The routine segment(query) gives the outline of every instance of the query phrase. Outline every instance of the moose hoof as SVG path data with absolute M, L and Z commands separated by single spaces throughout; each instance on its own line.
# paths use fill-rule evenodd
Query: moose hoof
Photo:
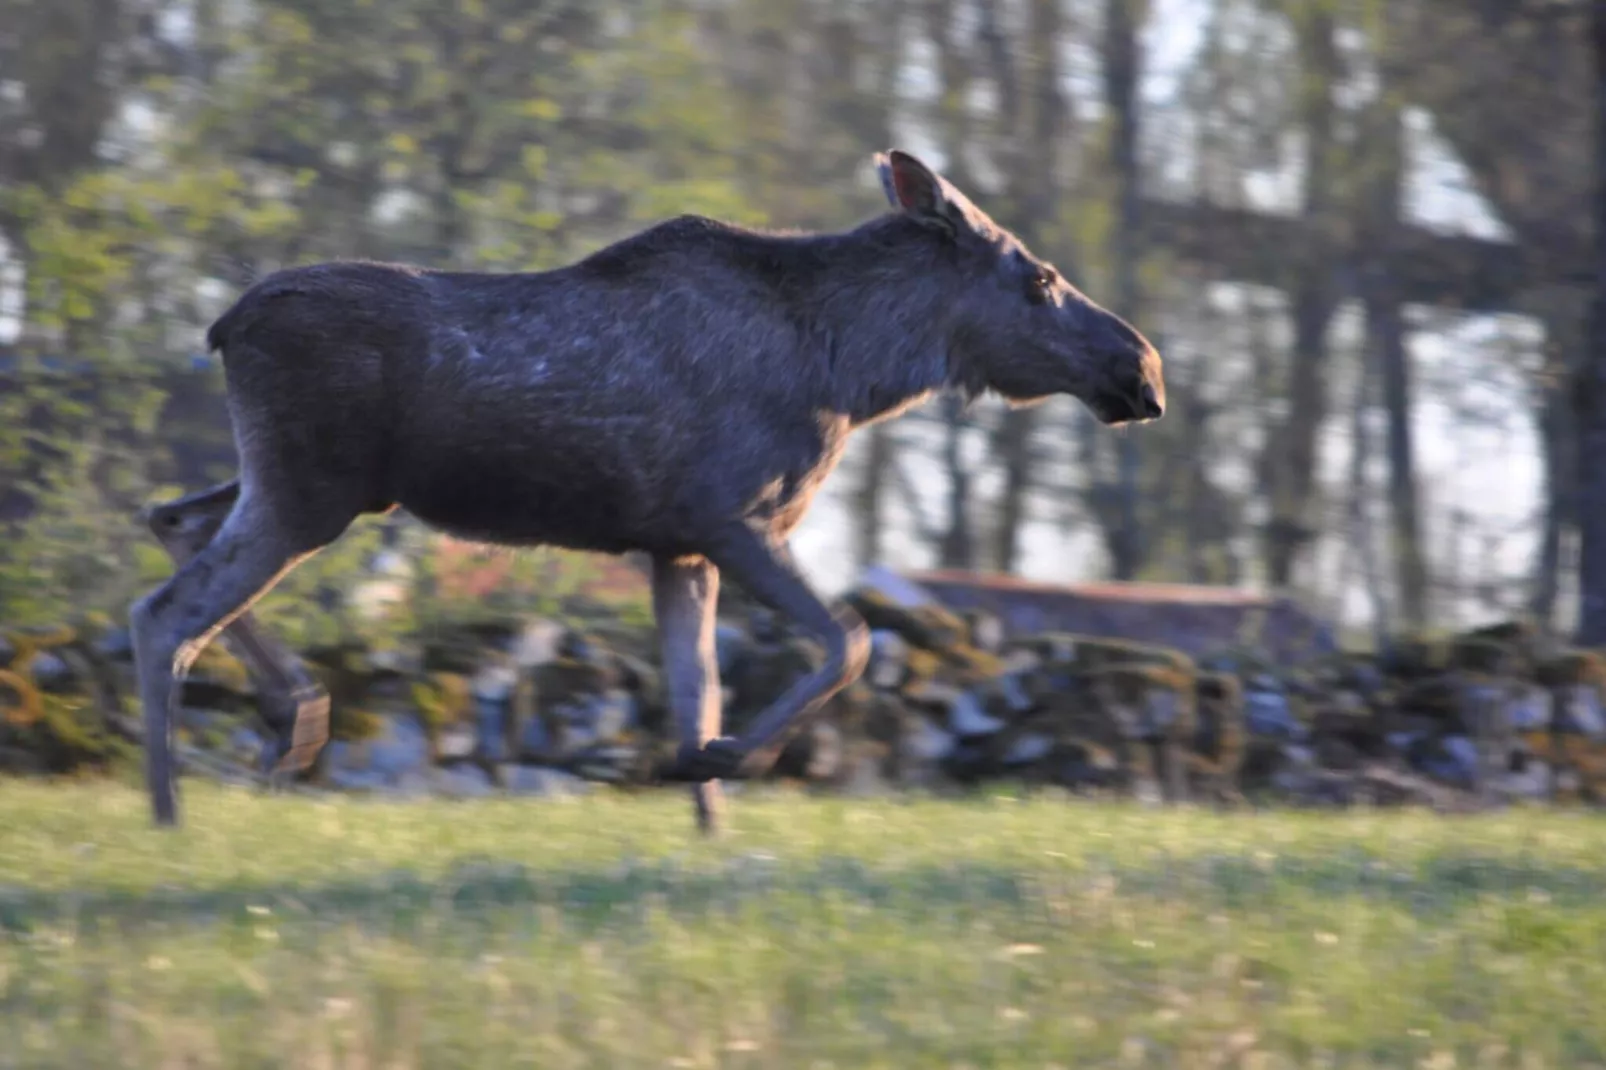
M 271 775 L 289 775 L 299 773 L 310 767 L 329 738 L 329 721 L 330 699 L 326 691 L 315 684 L 298 688 L 289 696 L 293 716 L 287 725 L 280 721 L 277 736 L 266 744 L 263 764 Z
M 713 740 L 702 747 L 686 744 L 680 747 L 674 762 L 662 775 L 664 780 L 700 783 L 713 780 L 734 779 L 741 775 L 741 770 L 748 753 L 742 750 L 734 739 L 727 737 Z

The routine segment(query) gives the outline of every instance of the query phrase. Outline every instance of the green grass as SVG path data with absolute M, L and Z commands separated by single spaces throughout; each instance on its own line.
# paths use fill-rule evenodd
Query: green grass
M 0 783 L 0 1068 L 405 1067 L 1584 1067 L 1606 1064 L 1606 820 L 1589 814 L 1528 812 L 1460 819 L 1405 813 L 1211 815 L 1059 800 L 861 801 L 750 794 L 734 800 L 731 836 L 701 843 L 681 795 L 581 799 L 393 802 L 262 797 L 186 782 L 184 829 L 152 831 L 141 796 L 121 786 L 67 787 Z

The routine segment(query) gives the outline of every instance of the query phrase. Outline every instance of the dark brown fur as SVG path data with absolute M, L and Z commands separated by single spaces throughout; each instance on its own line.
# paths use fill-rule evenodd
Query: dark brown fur
M 671 694 L 684 744 L 672 776 L 694 782 L 706 826 L 719 806 L 714 779 L 760 772 L 807 716 L 862 670 L 868 641 L 862 621 L 821 604 L 792 565 L 785 544 L 857 427 L 896 415 L 939 391 L 996 392 L 1015 404 L 1071 393 L 1108 424 L 1156 418 L 1164 408 L 1160 358 L 1137 331 L 1078 292 L 946 182 L 908 154 L 893 152 L 877 159 L 893 211 L 840 234 L 763 235 L 695 216 L 670 220 L 550 273 L 491 275 L 353 261 L 282 270 L 257 282 L 209 330 L 209 344 L 222 352 L 240 465 L 238 483 L 206 493 L 215 533 L 169 582 L 133 606 L 132 621 L 148 727 L 149 783 L 158 822 L 175 822 L 167 703 L 196 652 L 298 561 L 339 537 L 356 516 L 401 507 L 436 529 L 491 543 L 650 554 L 655 563 L 654 594 Z M 718 740 L 718 670 L 712 658 L 712 615 L 721 572 L 822 640 L 827 660 L 774 704 L 739 741 Z

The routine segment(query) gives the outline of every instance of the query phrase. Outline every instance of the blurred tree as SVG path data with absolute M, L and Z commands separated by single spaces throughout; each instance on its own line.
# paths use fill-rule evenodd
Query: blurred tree
M 1138 273 L 1143 222 L 1140 210 L 1142 190 L 1138 154 L 1139 122 L 1138 86 L 1141 73 L 1141 55 L 1137 35 L 1147 5 L 1146 0 L 1106 0 L 1102 57 L 1105 102 L 1110 119 L 1109 163 L 1116 204 L 1109 236 L 1110 302 L 1113 311 L 1133 322 L 1143 322 Z M 1105 526 L 1113 579 L 1128 581 L 1137 579 L 1147 554 L 1146 542 L 1156 533 L 1144 530 L 1139 511 L 1140 445 L 1132 435 L 1123 434 L 1116 441 L 1117 473 L 1115 480 L 1103 487 L 1106 517 Z
M 1576 641 L 1589 646 L 1606 646 L 1606 462 L 1606 344 L 1606 0 L 1591 0 L 1589 15 L 1593 76 L 1591 90 L 1594 132 L 1594 209 L 1593 213 L 1595 280 L 1590 325 L 1589 348 L 1578 377 L 1580 569 L 1580 610 Z
M 1142 0 L 396 0 L 0 0 L 0 321 L 7 277 L 25 280 L 21 335 L 0 374 L 0 514 L 16 520 L 0 558 L 0 617 L 47 604 L 52 585 L 112 604 L 124 595 L 109 578 L 163 570 L 134 560 L 142 540 L 114 519 L 177 477 L 191 483 L 230 453 L 216 367 L 181 377 L 207 323 L 249 281 L 280 265 L 346 255 L 498 269 L 552 267 L 649 221 L 686 210 L 778 226 L 838 227 L 883 208 L 867 155 L 892 143 L 932 152 L 947 171 L 1097 299 L 1133 317 L 1167 355 L 1169 418 L 1140 433 L 1106 434 L 1068 401 L 1013 411 L 985 398 L 966 411 L 940 404 L 858 439 L 843 478 L 855 561 L 868 564 L 913 541 L 921 556 L 962 567 L 1032 568 L 1043 519 L 1101 551 L 1111 576 L 1267 582 L 1337 598 L 1355 564 L 1387 581 L 1376 603 L 1421 620 L 1441 610 L 1427 598 L 1449 558 L 1422 538 L 1456 503 L 1418 498 L 1421 409 L 1448 404 L 1446 383 L 1409 364 L 1406 329 L 1425 305 L 1527 311 L 1544 321 L 1549 364 L 1523 374 L 1544 445 L 1547 492 L 1531 602 L 1547 617 L 1570 577 L 1565 550 L 1575 529 L 1593 546 L 1586 423 L 1597 414 L 1588 313 L 1595 257 L 1576 220 L 1592 211 L 1589 0 L 1470 5 L 1449 0 L 1197 0 L 1198 47 Z M 1514 234 L 1515 244 L 1433 234 L 1405 216 L 1411 180 L 1398 130 L 1421 108 Z M 1376 508 L 1388 507 L 1394 537 L 1375 563 L 1363 533 Z M 295 582 L 338 585 L 345 559 L 330 556 Z M 1340 342 L 1354 300 L 1371 345 Z M 1385 419 L 1386 451 L 1361 441 L 1374 408 Z M 1348 472 L 1332 471 L 1345 438 L 1353 443 Z M 1463 508 L 1467 541 L 1489 537 Z M 58 357 L 84 373 L 45 374 Z
M 1303 143 L 1301 209 L 1314 240 L 1285 260 L 1286 286 L 1293 327 L 1285 416 L 1268 435 L 1264 461 L 1270 496 L 1270 516 L 1265 530 L 1267 581 L 1276 588 L 1287 588 L 1293 583 L 1296 563 L 1320 530 L 1316 515 L 1320 432 L 1327 415 L 1328 329 L 1339 298 L 1334 268 L 1339 255 L 1336 194 L 1340 165 L 1335 129 L 1334 87 L 1340 76 L 1334 21 L 1329 5 L 1318 0 L 1290 0 L 1286 7 L 1297 42 L 1296 94 L 1298 127 Z

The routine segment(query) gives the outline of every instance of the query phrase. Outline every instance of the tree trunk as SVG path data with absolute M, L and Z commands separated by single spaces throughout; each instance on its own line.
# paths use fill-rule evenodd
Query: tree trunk
M 966 422 L 962 401 L 957 397 L 950 395 L 943 399 L 945 431 L 944 460 L 948 476 L 947 524 L 938 554 L 942 568 L 971 569 L 974 565 L 974 553 L 969 514 L 970 496 L 970 476 L 962 457 L 962 440 Z
M 1595 136 L 1594 237 L 1595 280 L 1589 339 L 1577 382 L 1578 426 L 1578 488 L 1580 599 L 1576 641 L 1582 645 L 1606 645 L 1606 0 L 1591 0 Z
M 1394 249 L 1401 226 L 1401 201 L 1404 184 L 1403 128 L 1399 107 L 1392 99 L 1392 85 L 1385 85 L 1382 100 L 1369 111 L 1363 132 L 1369 151 L 1358 163 L 1357 252 L 1362 257 L 1360 290 L 1366 318 L 1367 335 L 1380 379 L 1387 426 L 1386 447 L 1389 475 L 1391 559 L 1394 566 L 1401 623 L 1408 628 L 1423 628 L 1429 619 L 1429 581 L 1422 536 L 1412 428 L 1413 387 Z
M 882 509 L 893 445 L 889 429 L 885 423 L 877 423 L 864 431 L 865 444 L 864 459 L 852 496 L 853 508 L 854 551 L 857 567 L 864 569 L 877 563 L 881 555 L 881 538 L 885 522 Z
M 1003 469 L 1004 485 L 997 507 L 997 524 L 994 534 L 993 562 L 998 570 L 1007 573 L 1015 572 L 1018 564 L 1020 534 L 1025 518 L 1025 500 L 1031 486 L 1030 476 L 1031 462 L 1030 450 L 1032 422 L 1027 416 L 1031 410 L 1006 410 L 994 437 L 994 451 Z
M 1168 390 L 1170 408 L 1183 420 L 1184 508 L 1183 513 L 1185 569 L 1189 582 L 1203 585 L 1212 581 L 1209 552 L 1213 547 L 1215 528 L 1206 512 L 1213 503 L 1204 459 L 1210 413 L 1206 403 L 1191 391 L 1171 386 Z
M 1327 415 L 1327 332 L 1335 305 L 1332 281 L 1333 241 L 1317 241 L 1306 259 L 1295 261 L 1289 288 L 1294 337 L 1286 420 L 1267 437 L 1266 477 L 1270 488 L 1271 516 L 1264 536 L 1268 581 L 1273 587 L 1284 588 L 1292 584 L 1296 564 L 1314 537 L 1313 509 L 1319 465 L 1319 433 Z M 1315 234 L 1325 234 L 1332 222 L 1333 179 L 1337 161 L 1333 135 L 1332 87 L 1339 71 L 1331 16 L 1324 12 L 1307 12 L 1298 24 L 1301 77 L 1300 116 L 1308 147 L 1303 192 L 1304 210 Z
M 1285 588 L 1292 584 L 1296 563 L 1317 532 L 1311 513 L 1316 495 L 1319 431 L 1328 414 L 1326 377 L 1328 349 L 1327 334 L 1334 307 L 1324 279 L 1304 281 L 1292 294 L 1294 335 L 1289 386 L 1289 407 L 1287 420 L 1270 439 L 1274 451 L 1269 461 L 1272 508 L 1266 536 L 1268 580 L 1273 587 Z M 1325 274 L 1324 268 L 1311 269 Z
M 1041 249 L 1048 239 L 1040 223 L 1053 217 L 1057 177 L 1054 165 L 1055 147 L 1065 132 L 1067 113 L 1059 82 L 1058 44 L 1063 33 L 1059 0 L 1032 0 L 1024 80 L 1020 75 L 1000 29 L 995 0 L 982 5 L 982 32 L 998 87 L 1002 125 L 1011 132 L 1012 195 L 1004 217 L 1026 242 Z M 1008 408 L 1003 412 L 994 442 L 994 453 L 1003 470 L 1004 483 L 998 504 L 992 556 L 997 569 L 1013 573 L 1018 565 L 1021 530 L 1026 514 L 1025 500 L 1032 490 L 1031 442 L 1038 413 L 1035 408 Z
M 1368 504 L 1371 498 L 1366 472 L 1371 455 L 1371 441 L 1366 418 L 1373 402 L 1376 362 L 1372 354 L 1363 349 L 1360 359 L 1351 423 L 1352 449 L 1349 477 L 1348 536 L 1345 549 L 1346 561 L 1341 575 L 1345 581 L 1341 586 L 1347 587 L 1351 554 L 1358 558 L 1363 586 L 1367 592 L 1372 612 L 1373 635 L 1377 651 L 1385 650 L 1390 627 L 1388 601 L 1377 559 L 1375 541 Z
M 954 0 L 931 0 L 925 11 L 928 31 L 938 48 L 937 64 L 941 90 L 936 117 L 948 154 L 947 175 L 962 188 L 971 185 L 962 150 L 970 142 L 970 121 L 964 102 L 972 80 L 971 58 L 952 29 Z M 964 431 L 970 423 L 962 400 L 952 395 L 942 398 L 944 437 L 943 459 L 949 483 L 945 525 L 938 549 L 939 563 L 943 568 L 968 569 L 974 568 L 974 542 L 970 523 L 971 475 L 965 465 L 961 449 Z
M 1428 581 L 1421 536 L 1414 462 L 1414 446 L 1411 423 L 1412 387 L 1403 317 L 1386 267 L 1379 265 L 1364 298 L 1369 341 L 1378 364 L 1387 419 L 1386 451 L 1388 457 L 1391 547 L 1396 576 L 1399 612 L 1404 626 L 1418 629 L 1427 623 Z
M 1576 333 L 1560 328 L 1561 340 L 1557 342 L 1558 324 L 1547 320 L 1546 333 L 1554 348 L 1548 359 L 1556 370 L 1555 381 L 1543 384 L 1538 419 L 1543 462 L 1543 486 L 1544 518 L 1529 610 L 1541 628 L 1549 632 L 1555 627 L 1557 602 L 1559 597 L 1562 545 L 1565 532 L 1577 523 L 1577 438 L 1571 398 L 1568 389 L 1570 369 L 1578 367 Z
M 883 72 L 878 92 L 864 93 L 854 85 L 855 62 L 861 49 L 886 52 L 891 44 L 883 39 L 860 40 L 859 33 L 870 33 L 870 27 L 861 29 L 845 20 L 834 24 L 827 34 L 826 61 L 830 84 L 823 87 L 827 103 L 826 112 L 833 126 L 852 132 L 854 145 L 892 143 L 889 100 L 893 99 L 893 78 Z M 877 563 L 881 558 L 886 520 L 884 504 L 891 482 L 895 445 L 889 425 L 878 422 L 865 430 L 864 459 L 852 492 L 854 554 L 860 569 Z M 875 16 L 884 22 L 875 29 L 891 37 L 886 25 L 901 25 L 904 0 L 876 4 Z M 848 174 L 857 161 L 837 156 L 830 166 Z
M 1140 319 L 1141 295 L 1137 276 L 1141 222 L 1138 159 L 1139 117 L 1136 97 L 1140 63 L 1136 29 L 1143 0 L 1108 0 L 1105 12 L 1103 61 L 1106 102 L 1113 119 L 1109 159 L 1117 197 L 1116 223 L 1111 233 L 1109 254 L 1113 271 L 1112 310 L 1131 321 Z M 1114 489 L 1114 509 L 1120 537 L 1111 541 L 1113 577 L 1118 580 L 1135 580 L 1146 556 L 1138 504 L 1141 464 L 1139 439 L 1129 434 L 1117 437 L 1117 477 Z

